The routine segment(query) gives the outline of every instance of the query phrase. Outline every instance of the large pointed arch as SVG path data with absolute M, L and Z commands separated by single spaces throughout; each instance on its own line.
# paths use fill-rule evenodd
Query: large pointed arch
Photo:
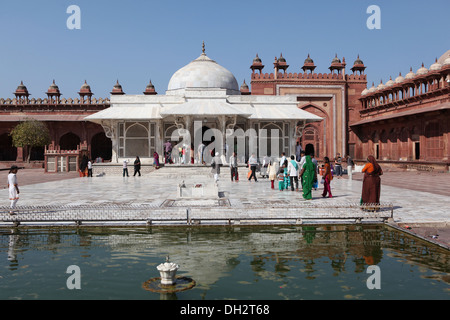
M 61 136 L 59 140 L 59 145 L 61 150 L 76 150 L 77 148 L 80 144 L 81 140 L 79 136 L 72 132 L 67 132 L 67 133 Z
M 104 132 L 99 132 L 92 137 L 91 142 L 91 157 L 94 159 L 100 158 L 104 160 L 111 160 L 112 156 L 112 143 L 111 139 L 107 138 Z
M 17 148 L 12 145 L 12 137 L 7 133 L 5 133 L 0 135 L 0 161 L 15 161 L 17 157 Z
M 322 121 L 310 123 L 303 128 L 302 136 L 300 140 L 301 144 L 304 150 L 307 143 L 313 144 L 315 151 L 315 157 L 317 158 L 326 156 L 331 155 L 332 137 L 332 130 L 333 129 L 329 128 L 331 123 L 329 115 L 325 109 L 313 103 L 310 103 L 300 108 L 324 119 Z

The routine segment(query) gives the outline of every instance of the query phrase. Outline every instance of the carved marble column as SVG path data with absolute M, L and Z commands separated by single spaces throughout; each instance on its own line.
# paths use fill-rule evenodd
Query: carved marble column
M 219 115 L 219 122 L 220 128 L 222 135 L 222 149 L 223 149 L 221 153 L 226 156 L 226 152 L 225 148 L 226 142 L 226 117 L 225 115 L 221 115 L 220 117 Z
M 118 139 L 117 126 L 117 122 L 112 120 L 106 121 L 108 120 L 102 120 L 101 124 L 105 132 L 106 137 L 110 138 L 112 143 L 112 157 L 111 161 L 114 162 L 118 163 Z
M 295 140 L 296 132 L 296 120 L 290 120 L 289 123 L 289 134 L 288 132 L 289 138 L 289 154 L 286 155 L 286 157 L 290 157 L 291 155 L 295 155 L 296 147 L 296 138 Z
M 187 115 L 184 117 L 185 123 L 185 129 L 186 129 L 184 137 L 187 146 L 186 149 L 186 159 L 187 163 L 190 163 L 191 159 L 191 145 L 193 142 L 193 136 L 192 131 L 193 123 L 193 118 L 191 115 Z

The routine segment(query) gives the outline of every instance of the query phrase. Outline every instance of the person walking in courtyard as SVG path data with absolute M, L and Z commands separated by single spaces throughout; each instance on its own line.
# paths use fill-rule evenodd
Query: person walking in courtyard
M 271 160 L 268 166 L 268 175 L 269 179 L 271 182 L 271 189 L 274 189 L 274 182 L 277 178 L 277 174 L 278 170 L 277 166 L 277 162 L 273 162 Z
M 202 141 L 198 147 L 198 158 L 199 158 L 198 160 L 200 164 L 204 164 L 205 163 L 204 160 L 204 151 L 206 147 L 205 144 L 204 145 Z
M 155 169 L 159 169 L 160 168 L 159 155 L 156 151 L 155 151 L 153 155 L 153 164 L 155 167 Z
M 93 170 L 92 164 L 92 160 L 89 159 L 88 163 L 87 164 L 88 173 L 88 177 L 92 177 L 93 175 L 92 168 Z
M 294 191 L 294 181 L 295 183 L 296 191 L 298 191 L 298 173 L 299 175 L 298 168 L 299 168 L 295 158 L 294 155 L 291 155 L 291 159 L 288 163 L 288 169 L 291 191 Z
M 382 169 L 373 156 L 369 155 L 367 159 L 368 163 L 363 167 L 362 172 L 364 173 L 362 191 L 361 204 L 377 206 L 380 204 L 380 197 L 381 181 L 380 177 L 383 173 Z
M 211 172 L 213 173 L 214 177 L 214 181 L 217 183 L 219 179 L 220 172 L 220 168 L 222 165 L 218 152 L 216 152 L 211 164 L 212 169 Z
M 347 167 L 347 172 L 349 179 L 352 179 L 352 171 L 354 167 L 354 162 L 352 158 L 348 155 L 346 155 Z
M 307 152 L 305 158 L 305 163 L 304 163 L 300 173 L 300 177 L 302 178 L 303 198 L 307 200 L 311 200 L 312 198 L 312 189 L 314 181 L 317 179 L 316 169 L 314 164 L 311 159 L 311 157 Z
M 299 169 L 300 171 L 302 167 L 305 162 L 305 152 L 303 149 L 300 153 L 300 158 Z M 303 179 L 300 175 L 300 184 L 302 187 L 303 183 Z
M 257 182 L 256 171 L 257 163 L 258 165 L 257 160 L 254 154 L 253 153 L 249 159 L 248 163 L 250 167 L 251 171 L 251 174 L 249 178 L 248 177 L 248 181 L 251 181 L 251 178 L 254 177 L 255 182 Z
M 238 175 L 237 155 L 236 154 L 234 151 L 233 153 L 229 160 L 231 176 L 231 181 L 233 181 L 233 178 L 236 182 L 239 180 Z
M 341 158 L 340 153 L 337 153 L 334 161 L 334 165 L 335 175 L 340 179 L 342 176 L 342 156 Z
M 278 184 L 279 191 L 283 191 L 285 188 L 285 166 L 286 165 L 282 164 L 279 169 L 277 174 Z
M 286 159 L 285 152 L 282 152 L 280 162 L 280 167 L 283 165 Z
M 194 148 L 194 144 L 191 144 L 190 153 L 190 161 L 191 159 L 190 163 L 193 164 L 195 163 L 195 157 Z
M 136 158 L 134 162 L 134 172 L 133 176 L 136 176 L 137 172 L 140 177 L 141 175 L 140 171 L 141 167 L 141 164 L 140 159 L 137 155 Z
M 284 175 L 284 189 L 286 189 L 287 190 L 290 186 L 290 179 L 288 169 L 288 161 L 286 158 L 284 161 L 283 171 Z
M 83 155 L 81 160 L 80 167 L 80 177 L 84 177 L 87 176 L 88 171 L 87 170 L 88 162 L 89 160 L 87 156 L 85 155 Z
M 328 157 L 324 157 L 324 170 L 323 175 L 322 177 L 324 186 L 324 190 L 322 194 L 322 197 L 326 197 L 328 195 L 329 198 L 332 198 L 331 188 L 330 185 L 331 181 L 333 178 L 331 171 L 330 161 Z
M 315 166 L 316 170 L 316 176 L 318 172 L 318 162 L 314 155 L 315 154 L 311 154 L 311 160 Z M 313 184 L 313 189 L 316 190 L 318 189 L 318 183 L 317 179 L 316 179 Z
M 264 155 L 263 162 L 261 168 L 261 175 L 263 178 L 268 177 L 268 166 L 271 160 L 269 156 L 268 158 L 267 154 L 265 157 Z
M 16 208 L 16 204 L 19 198 L 19 194 L 20 192 L 19 190 L 17 177 L 18 167 L 14 165 L 10 167 L 10 170 L 8 176 L 8 180 L 9 198 L 11 202 L 10 205 L 10 214 L 13 215 L 15 214 L 14 211 Z
M 127 159 L 128 160 L 124 160 L 123 163 L 123 176 L 124 178 L 126 174 L 127 178 L 129 176 L 128 171 L 128 164 L 129 160 Z
M 303 150 L 301 146 L 300 142 L 297 141 L 296 146 L 296 161 L 299 162 L 301 161 L 301 154 Z
M 170 141 L 167 141 L 164 145 L 164 154 L 165 160 L 164 160 L 166 164 L 171 163 L 171 156 L 172 146 Z

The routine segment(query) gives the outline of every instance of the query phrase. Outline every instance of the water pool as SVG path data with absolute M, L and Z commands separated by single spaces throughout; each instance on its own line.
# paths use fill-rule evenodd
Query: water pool
M 218 227 L 214 226 L 188 227 L 158 227 L 146 228 L 128 227 L 36 228 L 28 227 L 0 229 L 0 299 L 168 299 L 191 300 L 237 299 L 242 300 L 353 299 L 448 299 L 450 295 L 450 253 L 443 249 L 383 225 L 327 225 L 323 226 L 304 226 Z M 165 261 L 166 255 L 180 266 L 177 275 L 189 277 L 196 281 L 196 286 L 189 290 L 172 294 L 163 294 L 146 291 L 141 285 L 147 280 L 159 276 L 156 266 Z M 66 282 L 73 273 L 67 273 L 68 267 L 74 265 L 79 268 L 80 289 L 69 289 Z M 367 280 L 376 273 L 367 273 L 370 265 L 377 265 L 379 289 L 369 289 Z

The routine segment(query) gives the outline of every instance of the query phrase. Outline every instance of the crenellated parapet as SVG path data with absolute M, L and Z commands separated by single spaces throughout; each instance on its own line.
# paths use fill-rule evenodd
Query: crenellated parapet
M 363 74 L 347 74 L 346 77 L 347 81 L 362 81 L 367 82 L 367 75 Z
M 345 80 L 354 81 L 366 81 L 367 79 L 366 74 L 351 74 L 347 75 L 332 73 L 281 73 L 281 72 L 277 74 L 276 80 L 344 80 L 345 76 Z M 251 80 L 271 80 L 275 79 L 274 73 L 251 73 Z
M 0 109 L 11 112 L 41 111 L 50 110 L 72 111 L 81 110 L 100 110 L 109 107 L 110 103 L 109 98 L 92 98 L 93 94 L 89 85 L 85 81 L 78 93 L 80 98 L 61 98 L 62 95 L 54 80 L 45 94 L 48 96 L 45 98 L 29 98 L 30 94 L 26 86 L 21 82 L 14 93 L 15 98 L 0 98 Z
M 264 65 L 257 54 L 251 66 L 252 71 L 251 78 L 252 84 L 261 85 L 264 83 L 279 82 L 286 82 L 302 84 L 314 84 L 318 85 L 335 83 L 340 84 L 347 82 L 351 82 L 358 86 L 366 84 L 367 78 L 363 71 L 367 68 L 359 57 L 355 61 L 351 69 L 351 73 L 346 74 L 345 70 L 346 66 L 345 58 L 339 59 L 337 53 L 332 60 L 329 67 L 330 72 L 315 72 L 316 66 L 309 53 L 299 72 L 287 72 L 288 65 L 285 59 L 281 54 L 279 58 L 275 57 L 274 63 L 274 71 L 270 73 L 263 72 Z
M 360 100 L 361 102 L 361 115 L 373 112 L 379 110 L 387 110 L 393 107 L 406 106 L 416 102 L 436 96 L 441 96 L 450 93 L 450 57 L 440 63 L 437 60 L 427 69 L 422 62 L 422 66 L 414 73 L 411 67 L 409 72 L 403 77 L 400 72 L 399 75 L 394 81 L 391 77 L 385 84 L 381 81 L 377 86 L 373 83 L 370 89 L 365 88 L 361 94 Z
M 16 98 L 10 99 L 12 98 L 3 99 L 5 98 L 0 98 L 0 106 L 15 105 L 30 105 L 43 106 L 49 104 L 49 98 L 34 98 L 30 99 L 25 103 L 20 101 Z M 67 98 L 62 98 L 57 105 L 65 106 L 82 105 L 87 104 L 81 100 L 83 99 L 76 98 L 74 99 L 70 98 L 66 99 Z M 92 98 L 89 104 L 96 105 L 101 105 L 110 104 L 110 98 Z

